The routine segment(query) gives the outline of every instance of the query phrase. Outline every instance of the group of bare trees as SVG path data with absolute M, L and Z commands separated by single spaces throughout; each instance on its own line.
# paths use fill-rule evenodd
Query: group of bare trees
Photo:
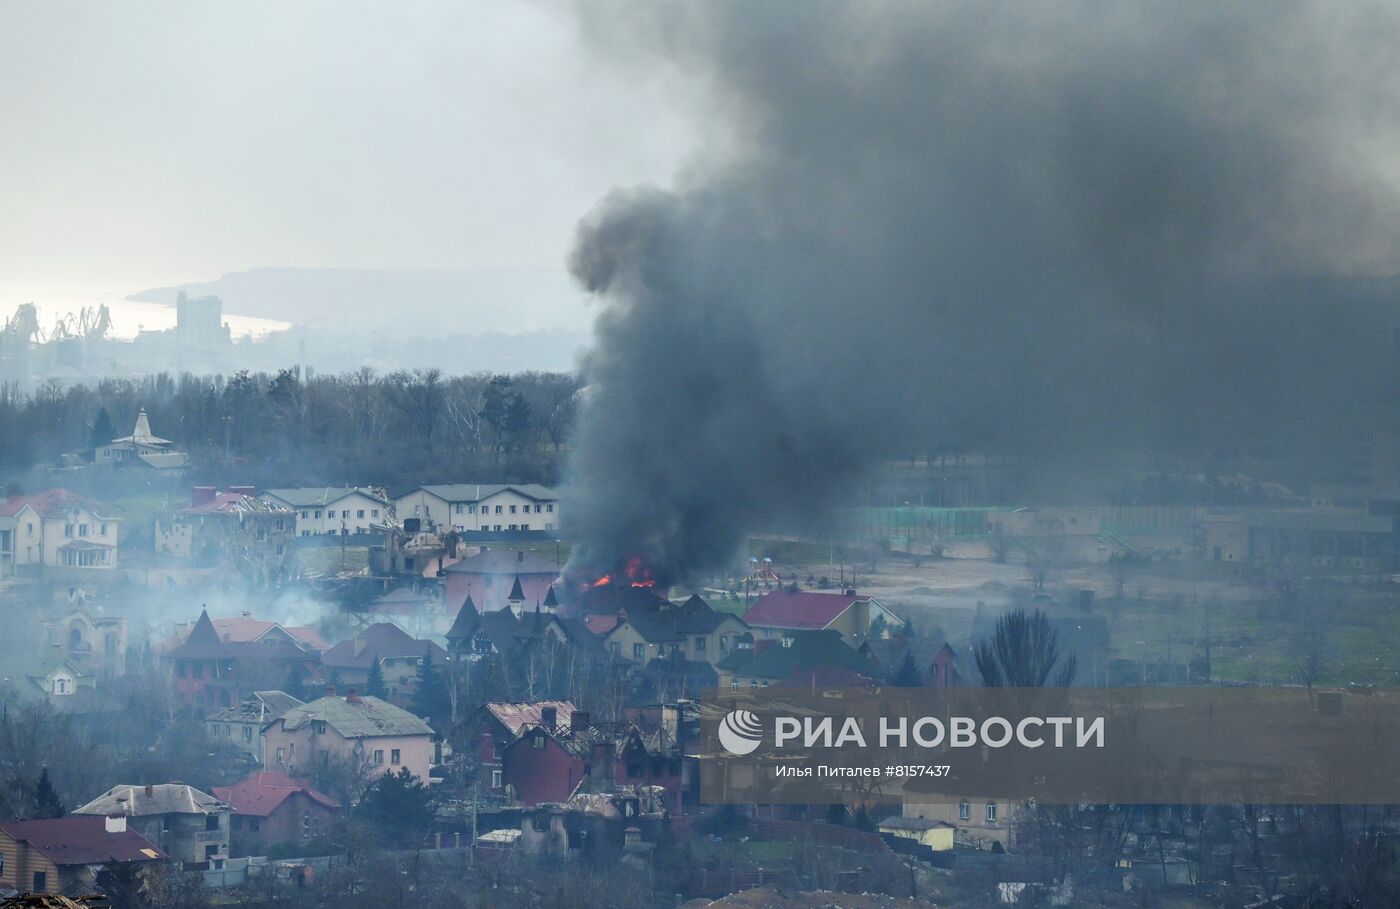
M 447 376 L 435 369 L 378 374 L 368 369 L 342 375 L 310 375 L 293 368 L 270 374 L 241 371 L 229 376 L 158 375 L 137 380 L 109 380 L 66 387 L 52 382 L 27 395 L 0 388 L 0 430 L 9 441 L 0 454 L 0 475 L 14 477 L 33 467 L 51 464 L 64 452 L 90 450 L 105 434 L 126 435 L 141 407 L 147 411 L 153 432 L 194 455 L 198 474 L 207 481 L 286 485 L 348 482 L 390 485 L 460 477 L 507 476 L 516 481 L 550 481 L 576 416 L 578 381 L 574 375 L 551 373 Z

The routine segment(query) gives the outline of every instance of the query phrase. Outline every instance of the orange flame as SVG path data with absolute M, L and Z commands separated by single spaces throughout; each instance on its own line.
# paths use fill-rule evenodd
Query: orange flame
M 595 587 L 600 587 L 608 585 L 612 582 L 612 578 L 610 574 L 605 574 L 597 580 L 590 586 Z

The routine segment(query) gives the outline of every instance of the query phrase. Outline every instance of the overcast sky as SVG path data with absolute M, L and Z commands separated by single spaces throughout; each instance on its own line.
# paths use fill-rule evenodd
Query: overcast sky
M 74 286 L 127 290 L 212 279 L 221 273 L 265 265 L 390 268 L 529 267 L 561 271 L 576 221 L 614 185 L 667 181 L 693 145 L 692 129 L 674 84 L 647 83 L 586 53 L 568 12 L 536 3 L 179 2 L 87 3 L 3 0 L 0 57 L 0 303 L 11 303 L 17 288 L 30 297 L 72 294 Z M 577 323 L 574 299 L 560 299 L 560 323 Z

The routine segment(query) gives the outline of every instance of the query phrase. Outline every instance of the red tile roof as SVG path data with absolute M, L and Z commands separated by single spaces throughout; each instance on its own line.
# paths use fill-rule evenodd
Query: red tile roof
M 842 593 L 800 592 L 777 590 L 764 595 L 744 614 L 743 619 L 750 626 L 805 630 L 819 630 L 825 628 L 854 603 L 869 600 L 869 596 L 854 596 Z
M 131 827 L 117 834 L 106 831 L 107 818 L 102 815 L 83 815 L 53 819 L 1 822 L 0 829 L 17 841 L 25 842 L 58 865 L 79 865 L 102 864 L 110 861 L 133 862 L 160 860 L 168 857 Z
M 285 773 L 274 771 L 267 771 L 254 774 L 231 787 L 214 787 L 213 792 L 215 796 L 229 804 L 236 813 L 266 818 L 288 798 L 299 793 L 330 810 L 338 810 L 341 806 L 336 800 L 292 778 Z
M 59 517 L 66 509 L 74 507 L 83 507 L 100 517 L 114 517 L 110 508 L 102 503 L 62 488 L 53 488 L 34 495 L 27 496 L 21 495 L 11 497 L 0 503 L 0 516 L 14 516 L 27 504 L 43 518 Z

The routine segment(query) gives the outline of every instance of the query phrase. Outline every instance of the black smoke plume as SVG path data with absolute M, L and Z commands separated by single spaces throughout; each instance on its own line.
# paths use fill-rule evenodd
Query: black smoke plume
M 724 565 L 748 529 L 837 507 L 873 462 L 942 444 L 1069 463 L 1096 464 L 1125 454 L 1179 457 L 1244 450 L 1279 457 L 1360 430 L 1379 401 L 1392 322 L 1400 165 L 1400 7 L 1362 4 L 976 3 L 730 3 L 587 5 L 579 17 L 602 54 L 639 71 L 672 66 L 705 86 L 713 145 L 671 187 L 617 190 L 581 223 L 570 266 L 581 284 L 603 301 L 586 370 L 591 387 L 571 466 L 576 570 L 597 574 L 639 554 L 667 581 Z

